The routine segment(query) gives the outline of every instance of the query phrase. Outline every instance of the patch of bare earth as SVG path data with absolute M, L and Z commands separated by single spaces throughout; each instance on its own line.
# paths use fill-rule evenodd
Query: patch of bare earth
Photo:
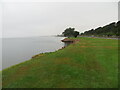
M 87 61 L 85 65 L 85 69 L 89 71 L 92 70 L 99 71 L 100 72 L 104 72 L 105 70 L 100 64 L 100 63 L 95 60 L 91 61 Z
M 85 47 L 93 47 L 104 48 L 116 48 L 113 46 L 79 46 L 84 48 Z
M 39 54 L 31 57 L 34 58 L 41 56 L 44 56 L 44 54 Z
M 23 77 L 23 75 L 24 77 L 26 73 L 27 75 L 28 70 L 29 70 L 33 67 L 38 65 L 38 63 L 33 63 L 35 64 L 31 64 L 26 66 L 22 66 L 17 69 L 15 73 L 8 77 L 11 77 L 9 78 L 4 78 L 4 81 L 2 83 L 3 86 L 5 86 L 9 84 L 11 82 L 13 82 Z

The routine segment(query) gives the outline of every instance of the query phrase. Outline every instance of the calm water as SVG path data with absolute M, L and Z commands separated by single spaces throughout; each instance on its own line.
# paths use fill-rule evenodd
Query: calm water
M 24 61 L 28 60 L 34 55 L 41 53 L 47 52 L 51 52 L 55 51 L 59 49 L 64 45 L 61 41 L 63 38 L 64 37 L 35 37 L 33 38 L 4 38 L 2 41 L 2 69 L 6 68 L 13 65 L 17 64 Z

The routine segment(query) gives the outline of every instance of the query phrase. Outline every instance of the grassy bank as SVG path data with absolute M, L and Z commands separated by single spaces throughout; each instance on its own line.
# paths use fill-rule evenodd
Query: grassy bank
M 61 50 L 52 53 L 48 53 L 41 55 L 36 56 L 38 57 L 33 58 L 30 60 L 14 66 L 3 70 L 3 88 L 113 88 L 117 87 L 118 81 L 118 42 L 117 40 L 107 39 L 91 38 L 83 37 L 79 37 L 80 41 L 69 46 Z

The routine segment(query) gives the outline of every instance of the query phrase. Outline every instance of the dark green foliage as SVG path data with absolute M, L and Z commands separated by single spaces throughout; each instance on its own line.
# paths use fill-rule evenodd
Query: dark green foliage
M 115 36 L 120 36 L 120 34 L 118 33 L 120 29 L 120 21 L 116 22 L 118 23 L 114 22 L 109 24 L 105 26 L 94 29 L 96 30 L 92 29 L 88 31 L 83 32 L 85 33 L 81 33 L 81 35 L 93 36 L 91 35 L 96 36 L 108 36 L 106 37 Z
M 79 34 L 79 32 L 78 31 L 74 31 L 74 37 L 76 38 Z
M 78 31 L 75 31 L 74 32 L 75 28 L 70 28 L 72 27 L 65 29 L 65 30 L 62 34 L 66 37 L 76 37 L 80 34 L 79 33 Z
M 65 36 L 69 37 L 73 36 L 73 35 L 75 28 L 67 28 L 62 34 Z

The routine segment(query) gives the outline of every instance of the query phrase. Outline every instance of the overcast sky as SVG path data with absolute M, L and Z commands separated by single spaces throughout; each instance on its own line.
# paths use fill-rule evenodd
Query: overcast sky
M 118 21 L 118 3 L 116 2 L 7 2 L 7 1 L 3 3 L 2 8 L 3 6 L 2 12 L 3 12 L 2 16 L 3 20 L 3 37 L 20 37 L 39 36 L 54 35 L 61 34 L 65 29 L 69 27 L 73 27 L 76 28 L 77 31 L 82 32 L 83 32 L 90 29 L 100 27 L 98 26 L 103 26 L 112 22 L 117 21 Z

